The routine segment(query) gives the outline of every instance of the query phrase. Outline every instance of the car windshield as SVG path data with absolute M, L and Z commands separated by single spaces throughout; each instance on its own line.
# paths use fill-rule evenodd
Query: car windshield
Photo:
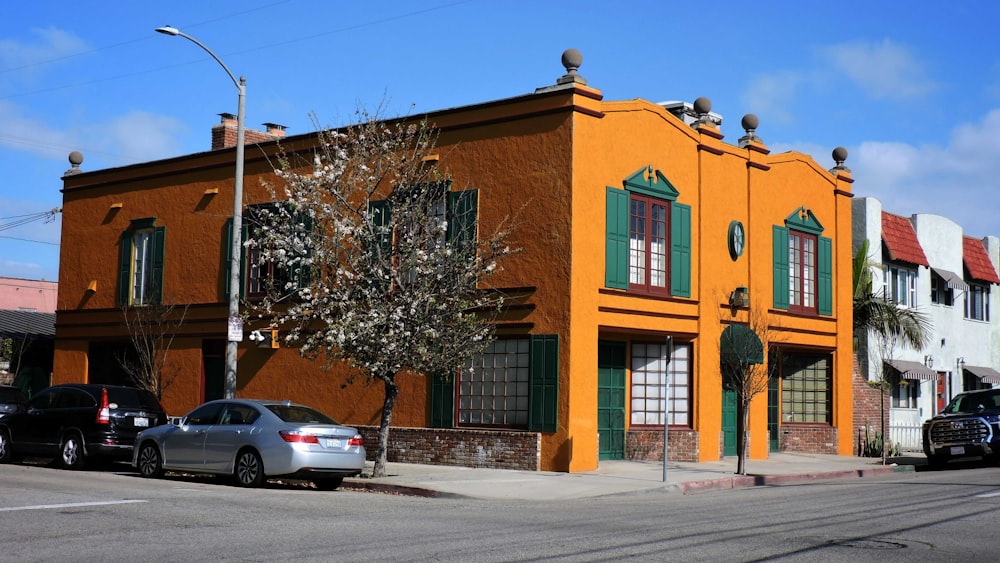
M 277 405 L 266 405 L 267 409 L 272 412 L 285 422 L 304 424 L 339 424 L 335 420 L 316 410 L 305 406 L 276 404 Z
M 955 397 L 949 405 L 945 408 L 944 413 L 974 412 L 980 410 L 994 410 L 1000 408 L 1000 389 L 992 392 L 963 394 Z

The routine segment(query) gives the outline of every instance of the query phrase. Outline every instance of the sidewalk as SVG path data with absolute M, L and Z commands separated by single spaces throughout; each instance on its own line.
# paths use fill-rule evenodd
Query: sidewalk
M 556 500 L 649 492 L 691 493 L 705 491 L 834 479 L 859 478 L 903 472 L 914 472 L 915 467 L 927 463 L 921 453 L 890 459 L 884 467 L 880 458 L 870 458 L 773 452 L 767 460 L 747 460 L 747 476 L 735 475 L 736 457 L 714 462 L 668 462 L 667 481 L 663 482 L 663 465 L 659 462 L 609 460 L 601 461 L 598 470 L 580 473 L 504 470 L 401 463 L 388 463 L 386 478 L 363 477 L 345 479 L 343 488 L 398 494 L 434 497 L 456 497 L 519 500 Z M 371 475 L 373 463 L 368 461 L 365 475 Z

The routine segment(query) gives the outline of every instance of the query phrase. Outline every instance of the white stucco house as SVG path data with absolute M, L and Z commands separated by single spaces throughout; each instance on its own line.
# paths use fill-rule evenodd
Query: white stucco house
M 884 376 L 891 385 L 889 417 L 890 438 L 905 449 L 920 449 L 919 425 L 946 406 L 953 396 L 963 391 L 1000 385 L 1000 280 L 1000 240 L 995 236 L 977 237 L 966 235 L 961 226 L 943 216 L 921 213 L 905 217 L 884 211 L 880 200 L 868 197 L 853 200 L 853 240 L 855 253 L 865 239 L 869 240 L 869 257 L 873 265 L 873 292 L 893 299 L 898 306 L 914 308 L 927 315 L 932 324 L 932 337 L 924 350 L 914 350 L 896 342 L 882 342 L 860 335 L 857 353 L 862 373 L 872 382 Z

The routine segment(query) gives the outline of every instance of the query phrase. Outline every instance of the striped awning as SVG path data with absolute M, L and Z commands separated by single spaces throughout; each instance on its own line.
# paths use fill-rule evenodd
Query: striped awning
M 932 267 L 933 272 L 942 278 L 945 282 L 947 287 L 951 289 L 955 289 L 963 291 L 969 291 L 969 286 L 962 278 L 962 277 L 953 272 L 938 268 Z
M 993 385 L 1000 384 L 1000 372 L 992 368 L 983 366 L 975 366 L 965 365 L 964 370 L 974 375 L 984 382 Z
M 886 363 L 898 372 L 900 376 L 905 379 L 916 380 L 935 380 L 938 373 L 918 362 L 901 360 L 887 360 Z

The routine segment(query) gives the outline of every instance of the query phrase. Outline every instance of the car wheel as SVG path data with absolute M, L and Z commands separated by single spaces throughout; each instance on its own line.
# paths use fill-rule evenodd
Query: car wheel
M 265 479 L 264 470 L 261 458 L 257 452 L 249 449 L 241 451 L 238 455 L 235 466 L 234 475 L 239 485 L 245 487 L 259 487 L 264 483 Z
M 343 482 L 343 477 L 319 479 L 312 481 L 317 489 L 323 491 L 331 491 L 340 487 Z
M 12 455 L 10 442 L 8 432 L 5 430 L 0 430 L 0 463 L 6 463 L 11 461 L 13 456 Z
M 138 456 L 138 468 L 141 475 L 147 478 L 158 478 L 163 474 L 160 454 L 157 447 L 154 444 L 146 442 L 141 447 Z
M 60 450 L 60 460 L 63 468 L 73 470 L 79 469 L 83 468 L 85 462 L 84 457 L 83 443 L 78 434 L 72 433 L 64 437 Z
M 938 455 L 927 455 L 927 461 L 929 466 L 933 468 L 938 469 L 942 468 L 946 464 L 947 460 L 944 456 Z

